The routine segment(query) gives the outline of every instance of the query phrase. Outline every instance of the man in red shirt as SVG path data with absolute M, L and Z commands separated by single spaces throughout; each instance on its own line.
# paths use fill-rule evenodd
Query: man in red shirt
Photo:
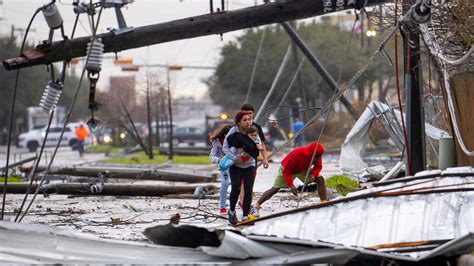
M 319 142 L 314 142 L 306 146 L 302 146 L 294 149 L 282 160 L 278 175 L 275 180 L 273 186 L 269 190 L 265 191 L 257 202 L 254 207 L 254 216 L 258 216 L 258 212 L 261 205 L 275 194 L 282 188 L 290 188 L 294 195 L 299 194 L 293 183 L 293 179 L 297 178 L 304 182 L 309 167 L 310 171 L 307 182 L 305 183 L 316 182 L 318 186 L 318 192 L 321 202 L 327 202 L 328 200 L 324 179 L 320 174 L 322 167 L 322 156 L 324 152 L 323 146 Z M 312 165 L 310 165 L 315 149 L 316 149 L 315 157 Z

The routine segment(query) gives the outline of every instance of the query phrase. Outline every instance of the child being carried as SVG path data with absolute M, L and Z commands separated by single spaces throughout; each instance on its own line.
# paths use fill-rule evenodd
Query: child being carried
M 262 152 L 264 148 L 262 144 L 258 135 L 258 130 L 255 126 L 251 126 L 246 129 L 245 135 L 241 133 L 237 132 L 235 138 L 233 138 L 233 141 L 229 142 L 231 152 L 239 156 L 244 162 L 250 159 L 251 155 L 243 150 L 249 145 L 245 141 L 245 139 L 249 139 L 254 142 L 259 152 L 258 157 L 254 154 L 257 160 L 263 160 Z M 230 168 L 234 163 L 232 159 L 225 155 L 222 158 L 219 163 L 218 168 L 220 171 L 224 171 Z
M 258 161 L 263 161 L 264 159 L 262 153 L 264 149 L 264 145 L 261 141 L 258 134 L 258 128 L 252 125 L 253 126 L 248 127 L 245 132 L 248 137 L 254 141 L 259 151 L 259 154 L 257 158 Z
M 244 162 L 250 159 L 250 155 L 244 151 L 244 143 L 240 142 L 236 142 L 235 146 L 230 147 L 230 151 L 235 154 L 239 156 Z M 218 166 L 218 170 L 223 171 L 225 171 L 229 169 L 234 163 L 234 161 L 226 155 L 224 155 L 220 160 Z

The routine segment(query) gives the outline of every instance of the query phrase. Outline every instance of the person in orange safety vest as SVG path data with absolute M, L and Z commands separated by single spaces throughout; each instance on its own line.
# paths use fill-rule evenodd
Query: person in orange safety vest
M 75 133 L 78 143 L 78 148 L 80 156 L 81 157 L 83 157 L 84 149 L 84 142 L 87 137 L 88 137 L 89 133 L 88 131 L 83 124 L 79 124 L 81 125 L 77 128 L 76 127 Z

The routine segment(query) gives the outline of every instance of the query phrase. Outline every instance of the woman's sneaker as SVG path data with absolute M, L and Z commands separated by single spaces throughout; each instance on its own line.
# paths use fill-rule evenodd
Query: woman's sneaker
M 255 220 L 255 218 L 252 214 L 248 214 L 248 215 L 243 217 L 242 222 L 247 222 L 248 225 L 252 225 L 255 223 L 251 222 Z
M 252 206 L 249 212 L 252 215 L 256 218 L 259 218 L 260 216 L 259 212 L 260 208 L 255 206 L 256 205 Z
M 224 215 L 227 214 L 227 209 L 224 207 L 225 208 L 221 208 L 220 211 L 220 215 Z
M 238 222 L 237 218 L 236 213 L 235 211 L 228 210 L 228 219 L 230 224 L 232 225 L 236 225 Z

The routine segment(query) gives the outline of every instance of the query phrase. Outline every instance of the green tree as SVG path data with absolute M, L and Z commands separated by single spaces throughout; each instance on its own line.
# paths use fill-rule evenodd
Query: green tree
M 26 108 L 32 106 L 38 106 L 40 100 L 44 89 L 51 77 L 45 66 L 39 66 L 37 67 L 22 69 L 20 73 L 17 91 L 17 95 L 15 113 L 16 118 L 15 123 L 26 119 Z M 8 71 L 0 66 L 0 97 L 4 103 L 0 107 L 0 134 L 4 133 L 0 139 L 0 143 L 5 137 L 5 133 L 8 129 L 11 109 L 11 102 L 13 93 L 16 71 Z M 16 36 L 11 35 L 0 37 L 0 57 L 1 61 L 18 56 L 20 49 Z M 78 119 L 87 117 L 87 100 L 88 102 L 87 78 L 85 78 L 75 106 L 74 112 L 72 117 L 73 121 Z M 66 76 L 63 92 L 58 105 L 62 105 L 68 108 L 72 99 L 75 89 L 79 81 L 77 77 Z M 56 79 L 58 78 L 62 64 L 58 64 L 55 68 Z M 17 135 L 20 127 L 26 126 L 19 124 L 15 127 Z M 27 45 L 24 50 L 29 50 L 33 48 L 31 45 Z
M 256 29 L 250 29 L 245 31 L 242 36 L 224 46 L 221 51 L 221 59 L 213 76 L 206 81 L 210 91 L 211 97 L 215 103 L 223 106 L 226 111 L 233 111 L 239 108 L 246 96 L 250 78 L 261 36 L 265 30 L 265 37 L 251 94 L 250 103 L 258 108 L 261 104 L 270 87 L 290 42 L 290 39 L 280 25 Z M 354 33 L 347 58 L 344 57 L 351 37 L 351 31 L 341 31 L 338 27 L 328 24 L 312 22 L 308 23 L 299 23 L 298 32 L 331 75 L 337 81 L 340 73 L 340 84 L 347 82 L 367 60 L 374 49 L 361 49 L 357 40 L 358 36 Z M 302 69 L 302 75 L 305 93 L 308 103 L 314 106 L 320 106 L 326 103 L 327 99 L 332 95 L 332 91 L 316 70 L 306 60 Z M 382 59 L 377 58 L 376 63 L 370 67 L 356 83 L 355 88 L 365 90 L 364 86 L 375 83 L 382 72 L 391 67 Z M 287 87 L 296 67 L 290 60 L 282 75 L 276 91 L 270 98 L 270 105 L 278 103 Z M 287 99 L 287 104 L 295 104 L 296 97 L 302 97 L 295 84 Z

